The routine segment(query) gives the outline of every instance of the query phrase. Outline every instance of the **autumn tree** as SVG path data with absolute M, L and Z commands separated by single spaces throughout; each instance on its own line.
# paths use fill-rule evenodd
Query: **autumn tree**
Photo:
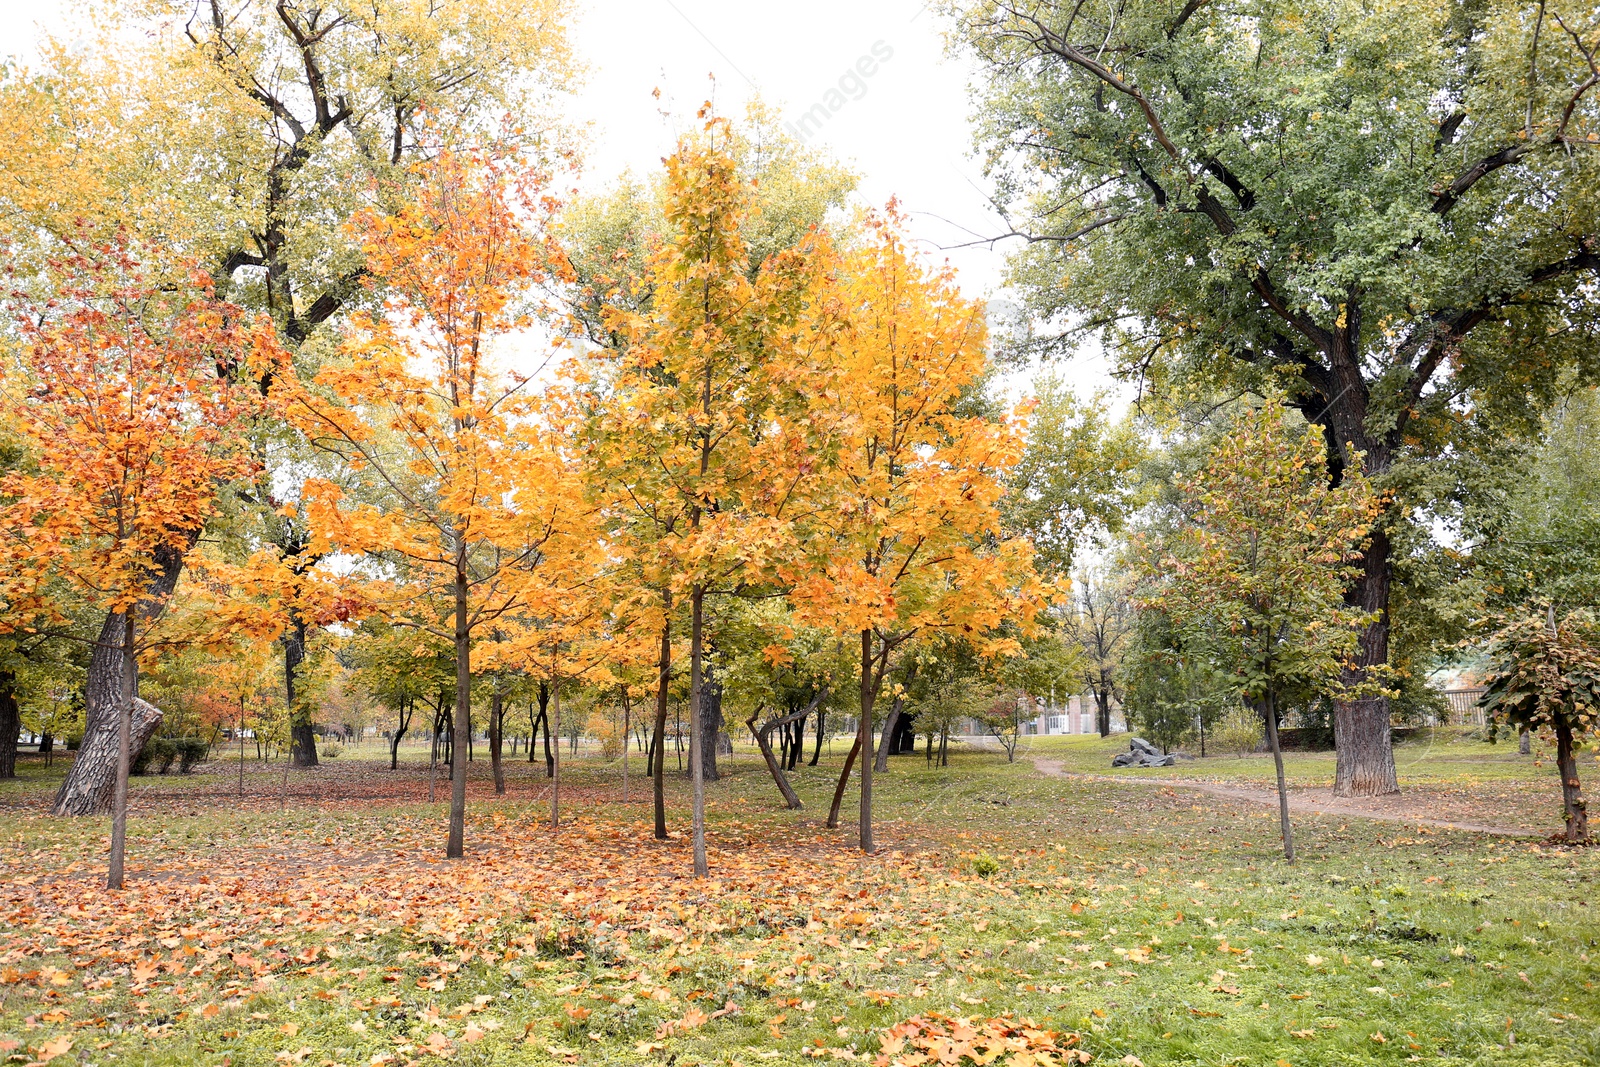
M 811 236 L 768 257 L 752 274 L 743 228 L 751 193 L 730 151 L 731 125 L 702 108 L 703 130 L 667 160 L 666 238 L 652 254 L 644 282 L 652 297 L 642 309 L 613 308 L 608 321 L 622 342 L 607 351 L 612 390 L 591 435 L 591 459 L 612 500 L 645 516 L 629 546 L 663 594 L 657 714 L 660 724 L 670 666 L 670 596 L 687 600 L 695 872 L 705 875 L 704 802 L 707 733 L 706 599 L 771 579 L 792 548 L 792 518 L 806 507 L 807 459 L 813 451 L 814 428 L 806 419 L 805 386 L 811 383 L 826 310 L 817 298 L 826 253 Z
M 253 382 L 285 361 L 268 323 L 213 296 L 206 276 L 194 276 L 150 247 L 119 236 L 56 262 L 55 298 L 43 306 L 24 302 L 19 363 L 5 375 L 8 400 L 35 464 L 5 476 L 4 536 L 39 564 L 55 570 L 109 617 L 93 645 L 85 738 L 74 765 L 96 768 L 92 774 L 69 776 L 55 799 L 57 813 L 114 812 L 109 885 L 122 886 L 128 763 L 161 714 L 145 704 L 136 720 L 137 656 L 154 645 L 162 604 L 147 606 L 153 590 L 170 597 L 180 559 L 216 507 L 220 487 L 253 476 L 257 466 L 245 430 L 266 404 Z
M 1197 384 L 1284 388 L 1292 405 L 1325 433 L 1324 475 L 1337 484 L 1358 461 L 1369 476 L 1398 491 L 1414 483 L 1414 464 L 1440 455 L 1462 426 L 1460 396 L 1500 426 L 1528 426 L 1569 365 L 1595 369 L 1600 195 L 1600 24 L 1591 5 L 1578 2 L 1364 3 L 1133 0 L 1108 6 L 1049 0 L 976 0 L 956 4 L 959 30 L 979 65 L 979 133 L 1015 233 L 1028 239 L 1012 266 L 1037 330 L 1021 340 L 1036 350 L 1063 351 L 1096 334 L 1129 372 L 1168 394 Z M 1396 789 L 1387 698 L 1360 680 L 1384 677 L 1390 659 L 1393 546 L 1412 500 L 1398 492 L 1384 521 L 1372 530 L 1349 592 L 1350 605 L 1370 618 L 1346 677 L 1348 695 L 1335 709 L 1338 795 L 1377 795 Z
M 1589 609 L 1571 610 L 1558 620 L 1554 606 L 1547 604 L 1538 609 L 1501 617 L 1487 647 L 1491 665 L 1482 702 L 1489 715 L 1531 732 L 1549 728 L 1555 735 L 1566 827 L 1565 838 L 1569 844 L 1589 843 L 1586 806 L 1576 765 L 1576 747 L 1595 730 L 1600 709 L 1600 628 Z
M 40 67 L 30 72 L 8 69 L 0 80 L 9 162 L 0 180 L 0 204 L 13 258 L 35 266 L 50 258 L 85 224 L 103 237 L 120 228 L 182 251 L 210 275 L 217 296 L 268 315 L 304 370 L 313 369 L 331 347 L 334 320 L 373 296 L 365 255 L 343 225 L 376 194 L 398 204 L 416 175 L 410 164 L 456 132 L 495 129 L 508 112 L 520 116 L 526 140 L 556 151 L 552 102 L 571 72 L 565 0 L 498 0 L 417 6 L 404 0 L 310 5 L 287 0 L 109 5 L 90 0 L 82 5 L 101 17 L 83 41 L 42 41 Z M 230 520 L 278 550 L 287 574 L 305 574 L 310 535 L 303 517 L 280 493 L 299 487 L 316 453 L 279 423 L 257 426 L 262 478 L 237 492 Z M 304 619 L 285 602 L 285 685 L 292 689 L 303 650 Z M 173 546 L 142 610 L 159 610 L 176 582 L 187 550 Z M 97 765 L 80 762 L 68 773 L 76 791 L 93 792 L 104 784 L 82 780 Z M 103 671 L 91 677 L 91 707 L 106 703 Z M 312 761 L 309 722 L 299 723 L 300 757 Z
M 858 248 L 846 256 L 840 270 L 840 298 L 848 313 L 847 326 L 832 347 L 831 381 L 817 398 L 815 418 L 828 424 L 827 499 L 805 522 L 807 558 L 792 567 L 797 621 L 826 627 L 857 644 L 859 730 L 836 792 L 832 825 L 852 764 L 861 759 L 859 839 L 862 850 L 872 852 L 873 717 L 876 705 L 897 654 L 918 638 L 943 633 L 961 634 L 986 657 L 1016 652 L 1016 637 L 1000 631 L 1003 622 L 1026 628 L 1044 602 L 1027 541 L 1007 537 L 999 512 L 1007 475 L 1022 451 L 1019 419 L 992 420 L 958 411 L 964 392 L 983 377 L 988 358 L 982 306 L 960 297 L 951 272 L 926 268 L 909 252 L 895 216 L 873 219 Z
M 1276 767 L 1282 837 L 1286 858 L 1294 860 L 1282 755 L 1278 740 L 1279 699 L 1289 685 L 1307 684 L 1338 695 L 1349 659 L 1359 653 L 1359 633 L 1369 620 L 1344 604 L 1344 590 L 1382 501 L 1356 466 L 1348 469 L 1339 487 L 1328 486 L 1323 466 L 1321 434 L 1315 426 L 1292 426 L 1282 404 L 1270 401 L 1242 414 L 1189 485 L 1189 519 L 1163 547 L 1141 554 L 1143 602 L 1168 614 L 1176 628 L 1207 642 L 1217 657 L 1218 674 L 1262 717 Z
M 545 176 L 511 155 L 447 151 L 428 164 L 416 198 L 392 214 L 368 213 L 359 217 L 368 269 L 387 291 L 384 313 L 356 317 L 337 361 L 329 361 L 310 388 L 296 393 L 292 414 L 312 440 L 363 472 L 366 484 L 359 496 L 323 480 L 305 486 L 315 546 L 404 560 L 408 588 L 381 608 L 390 618 L 452 642 L 455 660 L 452 783 L 448 857 L 462 857 L 475 638 L 510 613 L 557 614 L 561 580 L 547 577 L 589 550 L 580 521 L 585 510 L 575 469 L 565 454 L 558 406 L 534 392 L 528 374 L 509 371 L 503 362 L 506 340 L 529 325 L 527 302 L 532 288 L 560 275 L 561 259 L 539 228 L 553 206 L 544 193 Z

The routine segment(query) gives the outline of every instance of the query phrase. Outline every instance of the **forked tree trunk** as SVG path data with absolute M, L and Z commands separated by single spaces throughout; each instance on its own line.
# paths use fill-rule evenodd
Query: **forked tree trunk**
M 804 806 L 790 784 L 780 762 L 774 758 L 769 736 L 774 729 L 786 729 L 797 720 L 802 722 L 825 698 L 828 692 L 824 688 L 806 708 L 765 724 L 758 729 L 755 725 L 761 709 L 753 713 L 747 724 L 756 740 L 769 770 L 789 809 L 798 810 Z
M 52 812 L 59 815 L 93 815 L 108 812 L 114 783 L 118 726 L 121 709 L 121 650 L 123 614 L 108 613 L 92 652 L 85 689 L 85 731 L 78 758 L 73 763 L 54 800 Z M 161 616 L 179 579 L 186 548 L 163 544 L 154 549 L 154 562 L 143 599 L 136 609 L 148 626 Z M 130 758 L 136 759 L 144 744 L 137 721 L 133 733 L 135 745 Z M 109 753 L 110 760 L 83 759 L 85 753 Z M 191 548 L 199 534 L 198 529 L 188 534 Z
M 1586 802 L 1582 793 L 1574 752 L 1574 734 L 1570 723 L 1563 714 L 1557 717 L 1555 724 L 1557 743 L 1557 764 L 1561 779 L 1563 801 L 1566 826 L 1566 842 L 1574 844 L 1586 844 L 1590 841 L 1587 825 Z

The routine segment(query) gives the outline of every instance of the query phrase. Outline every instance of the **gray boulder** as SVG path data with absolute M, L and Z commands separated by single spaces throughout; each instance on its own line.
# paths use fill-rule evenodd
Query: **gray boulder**
M 1131 751 L 1143 755 L 1161 755 L 1160 751 L 1157 746 L 1150 743 L 1139 737 L 1135 736 L 1129 739 L 1129 746 Z

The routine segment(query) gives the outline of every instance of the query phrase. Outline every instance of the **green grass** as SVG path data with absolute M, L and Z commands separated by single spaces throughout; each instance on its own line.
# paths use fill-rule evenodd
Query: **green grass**
M 994 753 L 958 751 L 949 769 L 898 756 L 877 783 L 879 857 L 858 859 L 852 848 L 855 792 L 848 793 L 842 831 L 821 828 L 843 747 L 794 775 L 805 810 L 784 812 L 760 762 L 742 752 L 711 791 L 712 881 L 688 880 L 685 842 L 651 843 L 640 781 L 629 806 L 618 803 L 618 767 L 587 756 L 567 764 L 567 810 L 580 820 L 554 835 L 545 824 L 543 769 L 513 764 L 510 800 L 474 793 L 467 862 L 441 864 L 444 807 L 414 800 L 426 772 L 333 760 L 360 799 L 296 797 L 280 814 L 269 767 L 243 803 L 227 795 L 228 772 L 138 782 L 130 833 L 135 887 L 119 901 L 96 891 L 106 823 L 39 815 L 51 775 L 35 773 L 7 790 L 0 906 L 0 975 L 40 973 L 0 986 L 0 1037 L 33 1049 L 64 1035 L 75 1041 L 63 1062 L 270 1065 L 310 1048 L 304 1063 L 422 1062 L 429 1034 L 446 1034 L 454 1063 L 801 1063 L 818 1044 L 870 1060 L 880 1029 L 921 1011 L 980 1017 L 1016 1012 L 1079 1038 L 1098 1063 L 1136 1056 L 1145 1064 L 1600 1063 L 1600 1006 L 1590 913 L 1600 867 L 1592 853 L 1485 836 L 1344 819 L 1297 819 L 1300 863 L 1282 863 L 1271 809 L 1129 783 L 1045 778 Z M 1413 778 L 1445 785 L 1474 779 L 1542 782 L 1543 770 L 1498 762 L 1507 750 L 1453 743 L 1418 753 Z M 1038 738 L 1030 752 L 1101 774 L 1124 740 Z M 1255 780 L 1255 761 L 1223 758 L 1176 771 Z M 92 932 L 109 920 L 143 933 L 145 944 L 123 939 L 94 956 Z M 662 1024 L 733 1001 L 740 1010 L 657 1039 Z M 133 967 L 192 949 L 183 971 L 138 978 Z M 674 831 L 685 830 L 686 789 L 671 775 Z M 1315 781 L 1322 756 L 1293 755 L 1296 780 Z M 268 965 L 265 982 L 232 960 L 237 954 Z M 469 1021 L 486 1036 L 465 1042 Z

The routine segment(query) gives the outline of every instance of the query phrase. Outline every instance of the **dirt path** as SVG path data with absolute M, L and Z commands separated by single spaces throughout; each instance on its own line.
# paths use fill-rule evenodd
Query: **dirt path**
M 1374 798 L 1334 798 L 1330 788 L 1293 788 L 1288 798 L 1291 811 L 1330 816 L 1358 818 L 1417 826 L 1518 837 L 1543 837 L 1544 833 L 1530 829 L 1440 818 L 1419 813 L 1404 794 Z M 1274 789 L 1169 778 L 1085 774 L 1063 771 L 1060 761 L 1034 757 L 1032 761 L 1039 772 L 1047 777 L 1193 790 L 1226 799 L 1276 807 L 1278 797 Z

